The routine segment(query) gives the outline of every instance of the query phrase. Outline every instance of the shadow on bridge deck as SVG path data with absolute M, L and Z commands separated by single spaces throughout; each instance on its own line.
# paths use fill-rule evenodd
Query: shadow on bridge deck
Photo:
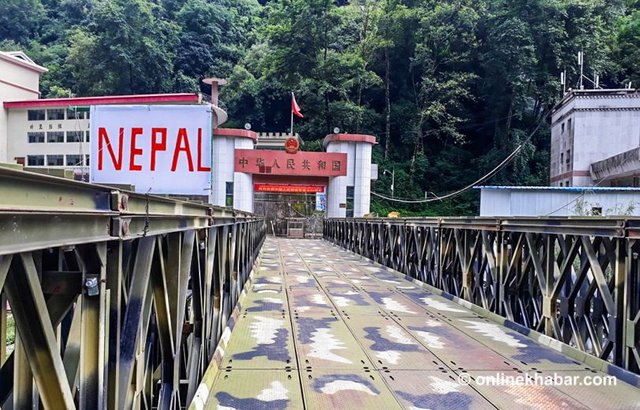
M 586 408 L 603 409 L 640 408 L 640 389 L 591 368 L 529 338 L 506 328 L 404 279 L 396 273 L 320 240 L 293 240 L 269 238 L 263 247 L 259 264 L 236 309 L 213 362 L 191 408 L 279 409 L 290 408 L 328 409 L 461 408 Z

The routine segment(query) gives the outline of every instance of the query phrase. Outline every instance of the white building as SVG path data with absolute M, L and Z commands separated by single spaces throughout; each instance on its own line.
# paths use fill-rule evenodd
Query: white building
M 25 100 L 38 99 L 40 94 L 39 89 L 40 75 L 47 72 L 46 68 L 40 66 L 36 64 L 22 52 L 0 52 L 0 105 L 6 101 Z M 14 162 L 14 158 L 8 158 L 7 136 L 10 133 L 8 116 L 9 112 L 5 107 L 0 110 L 0 162 Z
M 299 146 L 300 140 L 295 136 L 280 134 L 260 134 L 247 130 L 218 128 L 227 120 L 227 114 L 218 105 L 218 87 L 227 83 L 224 79 L 209 78 L 203 81 L 212 86 L 210 105 L 213 111 L 212 182 L 209 202 L 213 204 L 253 212 L 256 194 L 326 194 L 327 217 L 362 216 L 370 211 L 370 182 L 372 178 L 371 147 L 377 142 L 374 136 L 353 134 L 331 134 L 324 139 L 326 152 L 283 151 L 285 141 Z M 72 171 L 76 178 L 88 180 L 89 167 L 91 163 L 90 107 L 100 105 L 206 104 L 197 93 L 80 97 L 40 99 L 39 78 L 48 70 L 37 65 L 22 52 L 0 53 L 0 163 L 22 164 L 27 170 L 50 171 Z M 256 143 L 261 144 L 265 149 L 256 149 Z
M 537 187 L 515 186 L 481 186 L 476 188 L 481 190 L 480 216 L 510 217 L 515 216 L 597 216 L 640 216 L 640 188 L 602 187 Z
M 3 102 L 3 112 L 7 119 L 7 126 L 4 138 L 0 135 L 0 141 L 4 141 L 8 162 L 12 162 L 33 168 L 71 170 L 79 176 L 87 176 L 90 160 L 90 117 L 89 108 L 93 105 L 105 105 L 120 104 L 125 105 L 146 104 L 197 104 L 201 103 L 199 94 L 182 94 L 132 95 L 119 96 L 13 100 Z
M 640 146 L 640 93 L 636 90 L 576 90 L 568 92 L 552 112 L 551 133 L 550 182 L 551 186 L 640 186 L 640 162 L 637 151 Z

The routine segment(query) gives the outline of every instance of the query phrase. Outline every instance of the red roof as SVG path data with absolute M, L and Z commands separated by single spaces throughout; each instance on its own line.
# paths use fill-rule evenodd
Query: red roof
M 15 108 L 54 107 L 84 106 L 97 105 L 126 104 L 189 103 L 200 103 L 200 96 L 196 93 L 176 93 L 172 94 L 156 94 L 134 95 L 101 96 L 93 97 L 54 98 L 48 99 L 42 99 L 4 102 L 4 108 L 10 109 Z

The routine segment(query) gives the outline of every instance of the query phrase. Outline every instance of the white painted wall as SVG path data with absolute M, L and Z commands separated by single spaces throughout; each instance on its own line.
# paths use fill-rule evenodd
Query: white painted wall
M 66 165 L 66 155 L 88 155 L 91 151 L 89 142 L 69 143 L 66 142 L 66 131 L 83 131 L 86 142 L 86 133 L 90 128 L 90 120 L 86 119 L 80 119 L 44 121 L 28 121 L 27 109 L 11 109 L 8 114 L 9 128 L 7 150 L 9 162 L 14 162 L 15 157 L 26 157 L 29 155 L 65 155 L 65 165 L 58 167 L 48 167 L 51 168 L 74 169 L 80 169 L 84 166 L 71 167 Z M 46 142 L 46 133 L 52 131 L 65 132 L 65 142 L 61 143 L 50 143 Z M 29 143 L 27 132 L 45 132 L 45 143 Z M 66 107 L 47 107 L 46 109 L 64 108 L 66 111 Z
M 372 147 L 371 143 L 338 141 L 329 143 L 326 148 L 327 152 L 347 153 L 347 175 L 343 176 L 330 178 L 327 190 L 327 217 L 346 217 L 346 208 L 341 208 L 339 204 L 346 204 L 347 186 L 354 186 L 354 196 L 353 205 L 354 217 L 360 217 L 370 212 L 371 161 L 371 155 Z
M 589 171 L 590 164 L 640 146 L 640 93 L 616 93 L 603 91 L 599 93 L 579 93 L 569 99 L 552 114 L 550 173 L 551 178 L 572 171 Z M 566 177 L 552 183 L 551 186 L 559 186 L 560 182 L 569 182 L 571 186 L 591 186 L 595 184 L 589 176 Z M 567 150 L 570 150 L 570 167 L 566 163 Z M 560 164 L 561 152 L 564 156 L 564 163 Z M 564 123 L 564 132 L 561 130 Z
M 600 189 L 581 189 L 577 188 L 561 189 L 546 189 L 540 186 L 540 189 L 481 188 L 481 195 L 480 216 L 591 216 L 592 208 L 597 207 L 602 208 L 602 216 L 640 216 L 640 189 L 626 188 Z
M 371 170 L 371 152 L 372 148 L 371 144 L 365 143 L 357 143 L 355 146 L 356 157 L 355 155 L 354 194 L 354 217 L 361 217 L 370 212 L 370 202 Z
M 253 212 L 254 208 L 253 199 L 253 175 L 239 172 L 234 172 L 234 209 L 236 209 L 248 212 Z M 253 140 L 246 138 L 235 138 L 234 142 L 235 146 L 235 149 L 253 149 Z M 232 170 L 233 168 L 233 161 L 232 163 Z
M 210 201 L 213 205 L 225 206 L 226 188 L 226 182 L 234 182 L 233 201 L 234 199 L 233 208 L 244 211 L 253 212 L 253 176 L 249 174 L 234 172 L 234 155 L 235 149 L 253 149 L 253 140 L 246 138 L 218 136 L 214 135 L 213 140 L 213 159 L 212 194 Z
M 8 145 L 10 139 L 16 138 L 16 131 L 9 126 L 9 111 L 3 107 L 3 103 L 9 101 L 31 100 L 39 98 L 39 73 L 20 65 L 12 63 L 4 59 L 0 59 L 0 162 L 7 162 L 14 163 L 13 156 L 8 153 L 9 149 Z
M 348 156 L 347 159 L 347 176 L 330 177 L 327 189 L 327 207 L 326 214 L 329 218 L 346 216 L 346 208 L 341 208 L 339 204 L 346 204 L 346 188 L 349 183 L 349 175 L 352 168 L 352 158 L 349 156 L 348 143 L 344 142 L 334 142 L 327 145 L 326 150 L 328 152 L 346 152 Z
M 212 193 L 210 203 L 220 206 L 225 206 L 226 182 L 234 182 L 234 138 L 217 136 L 213 135 L 213 145 L 212 168 L 213 172 L 212 179 Z

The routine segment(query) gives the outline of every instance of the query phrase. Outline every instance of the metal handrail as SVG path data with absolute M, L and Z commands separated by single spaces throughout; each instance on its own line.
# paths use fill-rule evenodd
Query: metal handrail
M 324 223 L 324 239 L 437 288 L 455 297 L 471 302 L 520 326 L 543 333 L 577 349 L 635 373 L 640 373 L 640 268 L 638 261 L 640 253 L 640 218 L 591 217 L 514 218 L 387 218 L 327 219 Z

